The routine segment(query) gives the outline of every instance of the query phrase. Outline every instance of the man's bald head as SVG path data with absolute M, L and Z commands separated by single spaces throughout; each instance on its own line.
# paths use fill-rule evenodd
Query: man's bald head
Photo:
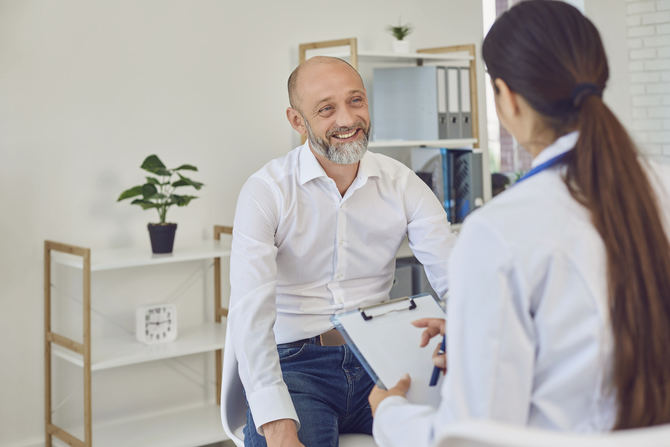
M 347 62 L 339 58 L 326 56 L 316 56 L 307 60 L 295 68 L 288 79 L 288 88 L 289 102 L 291 107 L 299 111 L 300 96 L 299 93 L 299 82 L 300 73 L 313 67 L 318 65 L 329 64 L 340 64 L 345 66 L 352 70 L 361 80 L 361 84 L 363 83 L 362 79 L 356 69 Z

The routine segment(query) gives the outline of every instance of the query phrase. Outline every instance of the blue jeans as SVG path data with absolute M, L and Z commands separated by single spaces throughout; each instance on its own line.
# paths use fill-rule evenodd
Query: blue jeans
M 318 336 L 304 341 L 277 345 L 284 382 L 288 388 L 301 425 L 298 434 L 300 441 L 307 447 L 338 447 L 339 433 L 362 433 L 371 434 L 372 424 L 371 410 L 367 398 L 374 384 L 348 346 L 320 346 Z M 244 429 L 245 447 L 266 447 L 265 438 L 257 433 L 251 412 L 247 410 L 247 424 Z

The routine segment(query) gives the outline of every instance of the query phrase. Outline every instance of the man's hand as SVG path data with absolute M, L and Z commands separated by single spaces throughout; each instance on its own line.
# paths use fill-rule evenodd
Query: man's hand
M 261 426 L 267 443 L 268 447 L 305 447 L 298 439 L 297 431 L 295 422 L 291 419 L 280 419 L 266 423 Z
M 377 386 L 374 386 L 368 398 L 371 407 L 373 418 L 379 405 L 385 398 L 392 396 L 402 396 L 404 398 L 410 386 L 411 382 L 410 376 L 406 374 L 395 386 L 387 390 L 383 390 Z

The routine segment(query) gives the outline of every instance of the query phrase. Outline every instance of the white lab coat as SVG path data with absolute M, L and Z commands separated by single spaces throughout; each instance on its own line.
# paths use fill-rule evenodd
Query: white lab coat
M 589 212 L 572 198 L 562 179 L 564 168 L 559 166 L 545 170 L 516 185 L 470 216 L 464 224 L 449 264 L 449 296 L 447 306 L 447 343 L 448 371 L 441 388 L 442 400 L 438 409 L 410 404 L 401 397 L 386 398 L 378 408 L 372 432 L 380 446 L 428 446 L 448 424 L 467 419 L 490 419 L 514 424 L 583 432 L 609 430 L 613 425 L 616 414 L 616 402 L 612 379 L 613 342 L 608 309 L 605 246 L 591 222 Z M 666 223 L 670 222 L 670 168 L 654 165 L 650 177 L 658 191 L 660 210 Z M 560 138 L 535 158 L 534 167 L 572 148 L 578 136 L 574 132 Z

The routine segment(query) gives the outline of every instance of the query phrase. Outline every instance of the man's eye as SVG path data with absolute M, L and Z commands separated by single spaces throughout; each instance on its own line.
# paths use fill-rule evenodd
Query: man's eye
M 320 109 L 319 108 L 319 113 L 322 114 L 331 112 L 333 109 L 333 107 L 331 106 L 326 106 Z

